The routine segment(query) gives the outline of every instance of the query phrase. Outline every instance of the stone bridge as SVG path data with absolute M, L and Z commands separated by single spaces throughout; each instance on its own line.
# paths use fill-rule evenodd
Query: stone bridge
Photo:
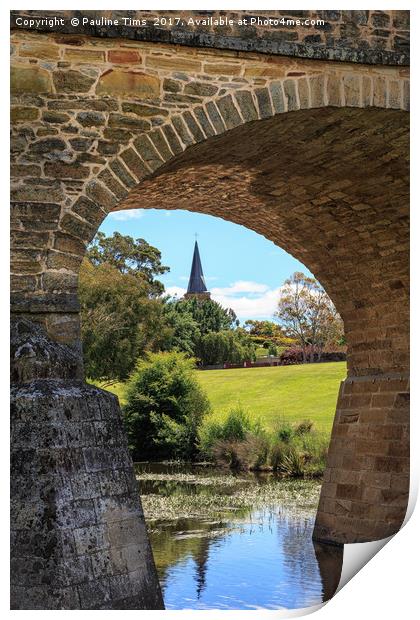
M 162 601 L 116 398 L 83 382 L 77 291 L 79 268 L 87 245 L 109 211 L 131 208 L 187 209 L 218 216 L 257 231 L 301 260 L 325 287 L 343 318 L 348 346 L 348 376 L 341 386 L 314 534 L 315 540 L 337 544 L 375 540 L 397 532 L 405 516 L 409 486 L 408 349 L 408 124 L 409 120 L 408 11 L 398 11 L 178 12 L 83 12 L 13 11 L 12 16 L 12 318 L 12 607 L 31 609 L 122 609 L 161 608 Z M 266 25 L 263 19 L 309 20 L 305 25 Z M 71 26 L 70 18 L 78 18 L 79 26 Z M 219 18 L 233 21 L 222 26 Z

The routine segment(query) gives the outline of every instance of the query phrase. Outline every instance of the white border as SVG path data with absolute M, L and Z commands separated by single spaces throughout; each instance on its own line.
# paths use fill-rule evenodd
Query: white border
M 356 614 L 364 619 L 375 616 L 384 620 L 407 619 L 418 617 L 417 591 L 419 587 L 417 554 L 419 550 L 420 512 L 417 508 L 403 528 L 376 557 L 371 560 L 329 603 L 317 612 L 317 618 L 325 620 L 353 620 Z M 9 185 L 4 174 L 1 189 L 3 199 L 0 211 L 0 232 L 2 236 L 0 245 L 2 272 L 1 290 L 4 303 L 0 306 L 3 349 L 4 353 L 1 376 L 3 380 L 1 394 L 3 400 L 1 466 L 1 489 L 3 498 L 8 497 L 8 486 L 5 482 L 9 465 L 8 394 L 8 370 L 7 345 L 9 337 L 8 320 L 8 275 L 7 271 L 9 248 L 8 221 Z M 412 52 L 412 64 L 413 74 L 411 94 L 412 107 L 412 169 L 419 171 L 417 114 L 418 110 L 418 34 L 420 23 L 420 12 L 413 1 L 404 3 L 401 7 L 395 2 L 381 1 L 380 10 L 411 10 Z M 3 110 L 1 163 L 4 171 L 9 169 L 8 129 L 9 103 L 7 94 L 9 90 L 9 62 L 6 43 L 9 39 L 9 10 L 17 8 L 7 0 L 0 10 L 2 65 L 2 86 L 3 96 L 0 101 Z M 167 619 L 200 618 L 235 620 L 243 618 L 284 617 L 281 612 L 199 611 L 130 611 L 140 618 L 163 618 Z M 412 179 L 412 226 L 413 236 L 411 265 L 413 274 L 412 307 L 417 309 L 419 300 L 418 280 L 416 272 L 419 268 L 419 172 Z M 156 0 L 141 7 L 146 10 L 230 9 L 243 10 L 255 9 L 258 3 L 246 1 L 214 2 L 163 2 Z M 418 489 L 420 454 L 419 446 L 418 391 L 414 388 L 411 425 L 412 440 L 411 467 L 410 512 L 413 508 Z M 1 588 L 1 607 L 9 616 L 9 604 L 8 509 L 3 501 L 4 510 L 0 513 L 2 541 Z M 419 325 L 414 311 L 412 334 L 412 366 L 414 377 L 419 367 Z M 68 10 L 68 4 L 55 0 L 54 2 L 26 3 L 25 10 Z M 321 2 L 317 7 L 322 9 L 359 10 L 361 4 Z M 116 8 L 115 2 L 91 2 L 86 3 L 83 9 L 103 10 Z M 264 10 L 286 10 L 293 3 L 283 4 L 268 0 L 264 4 Z M 313 3 L 304 2 L 298 5 L 300 9 L 314 9 Z M 119 618 L 122 611 L 109 611 L 106 617 Z M 30 611 L 40 617 L 53 611 Z M 372 4 L 363 3 L 365 9 L 373 10 Z M 71 616 L 78 612 L 66 611 Z M 86 612 L 99 615 L 100 611 Z

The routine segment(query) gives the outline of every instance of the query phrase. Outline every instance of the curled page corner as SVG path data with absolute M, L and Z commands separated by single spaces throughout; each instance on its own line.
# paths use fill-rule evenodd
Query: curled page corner
M 395 535 L 379 540 L 360 543 L 344 544 L 343 563 L 340 581 L 335 594 L 337 594 L 362 568 L 388 543 Z
M 394 534 L 383 539 L 361 543 L 344 544 L 343 562 L 340 581 L 334 594 L 336 594 L 386 545 L 394 536 L 398 535 L 399 531 Z M 417 501 L 418 491 L 418 482 L 413 475 L 410 478 L 410 488 L 406 514 L 401 529 L 407 524 L 413 513 Z

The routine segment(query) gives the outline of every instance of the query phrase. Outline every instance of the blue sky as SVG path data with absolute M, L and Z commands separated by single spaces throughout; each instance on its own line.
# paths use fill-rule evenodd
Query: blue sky
M 309 270 L 289 254 L 260 235 L 242 226 L 211 216 L 181 210 L 173 211 L 149 209 L 112 212 L 104 221 L 100 230 L 110 236 L 115 231 L 138 238 L 142 238 L 162 251 L 162 263 L 170 267 L 170 272 L 160 278 L 168 293 L 181 297 L 187 288 L 196 233 L 207 287 L 211 292 L 211 297 L 226 307 L 232 307 L 241 321 L 248 319 L 271 319 L 276 307 L 279 287 L 295 271 L 303 271 L 309 275 Z

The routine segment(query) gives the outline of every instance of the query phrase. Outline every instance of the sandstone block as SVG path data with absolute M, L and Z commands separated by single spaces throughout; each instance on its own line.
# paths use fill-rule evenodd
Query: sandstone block
M 33 121 L 39 119 L 39 109 L 32 107 L 26 107 L 21 106 L 17 107 L 11 107 L 11 122 Z
M 50 42 L 41 43 L 30 41 L 32 42 L 22 42 L 19 49 L 19 56 L 23 57 L 36 58 L 43 60 L 55 60 L 59 59 L 60 55 L 59 56 L 60 47 Z
M 89 91 L 94 83 L 96 79 L 78 71 L 72 70 L 66 71 L 55 71 L 53 74 L 54 85 L 57 92 L 62 93 L 85 93 Z
M 141 57 L 138 51 L 134 50 L 110 50 L 107 54 L 109 62 L 116 64 L 134 64 L 141 63 Z
M 51 93 L 52 89 L 51 74 L 46 70 L 36 65 L 13 64 L 11 68 L 10 81 L 11 94 L 26 93 Z
M 116 70 L 109 70 L 100 76 L 96 89 L 96 93 L 114 96 L 129 96 L 138 98 L 151 99 L 159 97 L 160 91 L 160 80 L 156 76 L 150 75 L 140 72 Z

